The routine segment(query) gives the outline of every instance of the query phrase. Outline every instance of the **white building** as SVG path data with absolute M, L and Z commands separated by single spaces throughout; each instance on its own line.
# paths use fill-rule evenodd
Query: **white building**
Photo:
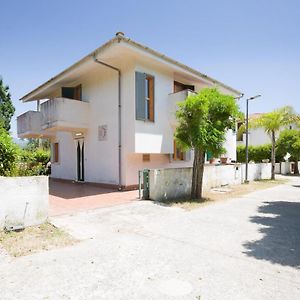
M 248 130 L 249 133 L 248 138 L 248 144 L 251 146 L 258 146 L 267 144 L 271 144 L 271 139 L 270 135 L 267 134 L 263 128 L 251 128 L 251 126 Z M 291 124 L 287 126 L 283 126 L 276 136 L 278 138 L 281 131 L 285 129 L 293 129 L 297 128 L 295 124 Z M 246 133 L 244 133 L 241 138 L 241 140 L 237 141 L 237 145 L 246 145 Z M 249 115 L 249 121 L 260 117 L 263 113 L 254 113 Z
M 166 56 L 127 38 L 120 32 L 115 37 L 96 50 L 21 98 L 22 102 L 37 101 L 37 111 L 29 111 L 21 115 L 17 119 L 19 137 L 26 138 L 35 137 L 52 139 L 52 177 L 63 179 L 100 183 L 104 185 L 130 188 L 138 184 L 138 171 L 147 168 L 192 166 L 191 155 L 182 153 L 176 148 L 173 136 L 176 124 L 175 116 L 176 102 L 185 100 L 188 94 L 206 87 L 217 86 L 221 92 L 238 97 L 240 92 Z M 227 149 L 226 157 L 236 160 L 236 134 L 229 130 L 225 145 Z

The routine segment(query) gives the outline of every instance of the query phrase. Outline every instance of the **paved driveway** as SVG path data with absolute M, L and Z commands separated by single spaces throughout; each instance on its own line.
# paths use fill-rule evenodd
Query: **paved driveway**
M 53 222 L 67 230 L 82 241 L 77 245 L 11 260 L 7 259 L 0 262 L 0 281 L 1 299 L 158 299 L 245 300 L 276 299 L 300 300 L 300 178 L 293 178 L 290 183 L 262 191 L 254 192 L 241 198 L 215 203 L 190 212 L 175 208 L 166 207 L 143 201 L 81 213 L 71 216 L 62 216 L 53 218 Z
M 93 209 L 107 207 L 136 201 L 138 197 L 138 190 L 121 192 L 112 189 L 104 188 L 94 185 L 82 183 L 59 181 L 50 179 L 49 184 L 49 193 L 50 215 L 55 216 L 65 214 L 73 214 L 80 211 L 85 211 Z

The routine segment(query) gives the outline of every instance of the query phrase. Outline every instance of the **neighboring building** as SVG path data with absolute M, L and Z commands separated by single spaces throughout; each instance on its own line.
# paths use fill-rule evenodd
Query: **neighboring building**
M 267 134 L 263 128 L 249 128 L 248 143 L 249 145 L 253 146 L 257 146 L 267 144 L 271 144 L 271 137 Z M 237 141 L 237 145 L 246 145 L 246 133 L 245 133 L 241 135 L 241 139 Z M 254 119 L 258 118 L 264 113 L 254 113 L 249 115 L 249 122 Z M 285 129 L 296 129 L 296 124 L 292 124 L 281 128 L 281 131 Z M 242 125 L 242 123 L 238 123 L 238 127 Z M 277 133 L 277 137 L 278 137 L 280 133 L 281 132 Z
M 128 188 L 138 185 L 138 171 L 146 168 L 179 167 L 192 166 L 192 153 L 183 153 L 177 148 L 173 137 L 176 124 L 175 114 L 177 101 L 183 101 L 190 93 L 197 92 L 203 88 L 217 86 L 221 92 L 239 97 L 240 92 L 170 58 L 127 38 L 120 32 L 115 37 L 99 48 L 59 74 L 21 98 L 22 102 L 37 101 L 37 111 L 29 111 L 21 115 L 17 119 L 19 137 L 26 138 L 35 137 L 52 139 L 52 177 L 64 179 L 100 183 L 108 185 Z M 236 136 L 232 131 L 228 131 L 226 144 L 227 150 L 226 157 L 236 160 Z

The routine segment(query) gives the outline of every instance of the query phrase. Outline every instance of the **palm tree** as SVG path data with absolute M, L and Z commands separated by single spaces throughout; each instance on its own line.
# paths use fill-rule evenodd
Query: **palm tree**
M 286 126 L 297 121 L 298 117 L 295 112 L 293 108 L 289 106 L 285 106 L 275 110 L 271 112 L 262 114 L 259 118 L 250 121 L 250 127 L 255 128 L 259 127 L 264 129 L 267 134 L 271 137 L 272 148 L 271 153 L 271 180 L 275 180 L 275 161 L 276 163 L 275 149 L 277 136 L 281 128 Z

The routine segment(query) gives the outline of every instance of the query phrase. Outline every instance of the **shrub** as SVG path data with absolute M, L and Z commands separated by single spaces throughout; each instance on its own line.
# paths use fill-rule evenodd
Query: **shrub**
M 20 150 L 20 159 L 18 165 L 18 175 L 21 176 L 31 176 L 44 175 L 48 175 L 48 171 L 47 164 L 50 160 L 50 151 L 45 150 L 41 149 L 31 150 L 24 149 Z
M 254 146 L 249 146 L 248 149 L 248 155 L 249 161 L 253 161 L 257 163 L 261 163 L 263 159 L 267 159 L 271 160 L 271 148 L 272 148 L 271 144 L 264 144 L 266 145 Z M 239 145 L 237 148 L 237 161 L 243 163 L 245 162 L 246 158 L 246 147 L 243 145 Z M 283 156 L 279 153 L 277 154 L 276 155 L 276 161 L 278 162 L 283 161 Z
M 1 128 L 0 129 L 0 176 L 11 176 L 15 175 L 16 171 L 16 165 L 18 158 L 18 153 L 19 147 L 14 143 L 12 139 L 6 131 L 5 129 Z

